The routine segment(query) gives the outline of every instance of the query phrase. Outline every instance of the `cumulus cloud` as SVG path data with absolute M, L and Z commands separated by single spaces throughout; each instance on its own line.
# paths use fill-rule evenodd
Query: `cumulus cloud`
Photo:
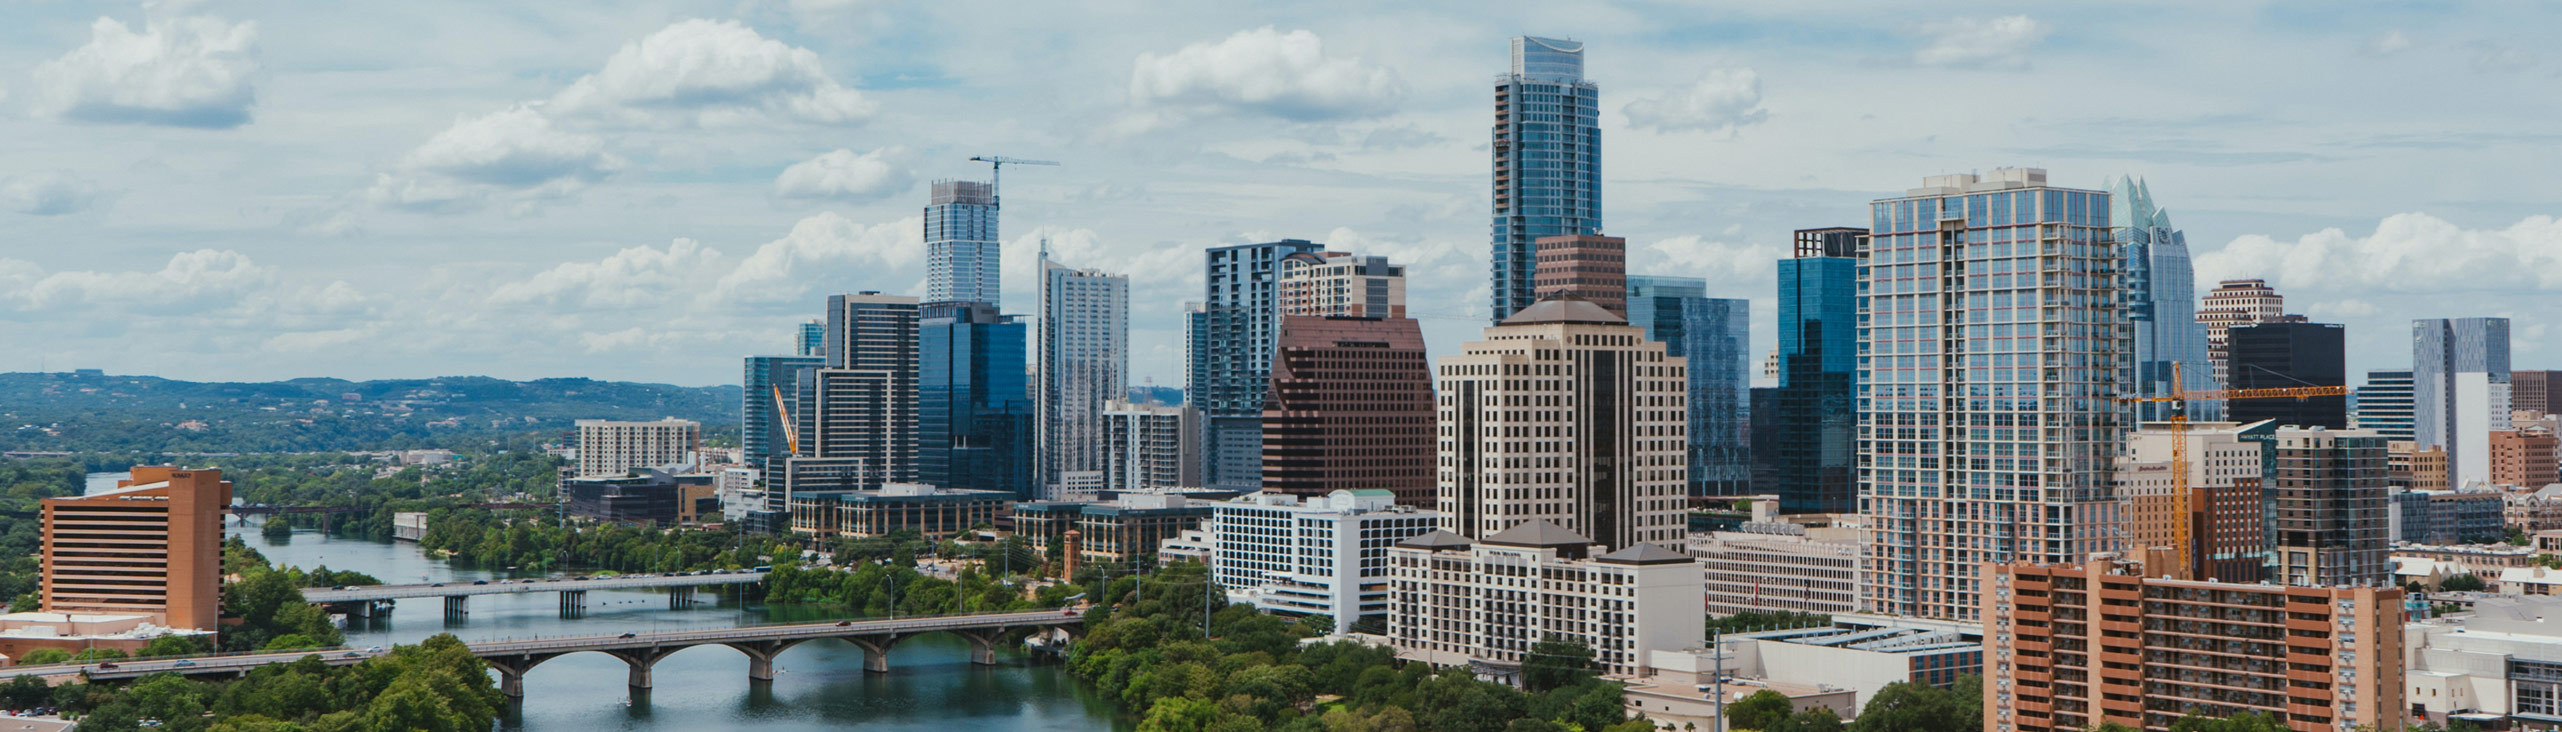
M 106 199 L 106 195 L 95 183 L 64 173 L 57 172 L 23 176 L 0 176 L 0 209 L 25 214 L 47 216 L 67 214 L 89 209 Z
M 1778 245 L 1745 243 L 1710 240 L 1693 234 L 1654 241 L 1633 252 L 1629 271 L 1653 275 L 1699 277 L 1706 279 L 1712 287 L 1723 285 L 1731 290 L 1757 292 L 1769 286 L 1775 276 L 1775 262 L 1786 255 L 1786 251 Z
M 233 302 L 269 284 L 271 273 L 238 251 L 204 249 L 174 254 L 165 266 L 155 272 L 66 271 L 46 273 L 29 263 L 0 261 L 0 303 L 11 303 L 24 310 L 44 311 L 77 308 L 113 308 L 156 313 L 199 312 L 221 304 Z
M 1137 106 L 1180 111 L 1225 111 L 1276 117 L 1296 121 L 1315 121 L 1375 116 L 1393 109 L 1405 94 L 1403 84 L 1393 71 L 1350 58 L 1325 56 L 1322 39 L 1305 29 L 1283 33 L 1271 27 L 1241 31 L 1217 43 L 1193 43 L 1171 54 L 1143 53 L 1136 59 L 1130 85 L 1131 99 Z
M 1673 90 L 1661 96 L 1636 99 L 1623 108 L 1633 127 L 1667 131 L 1731 131 L 1766 120 L 1768 112 L 1761 107 L 1762 93 L 1757 73 L 1749 68 L 1732 70 L 1710 69 L 1689 86 Z
M 2023 69 L 2030 65 L 2028 53 L 2044 39 L 2050 29 L 2046 24 L 2024 15 L 1992 18 L 1956 19 L 1925 24 L 1919 29 L 1925 43 L 1911 56 L 1913 63 L 1924 66 L 1963 68 L 1992 68 Z
M 898 291 L 913 283 L 885 281 L 884 270 L 900 270 L 917 261 L 924 249 L 921 218 L 911 217 L 888 223 L 865 225 L 831 211 L 800 219 L 786 236 L 762 245 L 716 282 L 707 296 L 717 302 L 752 305 L 808 306 L 814 283 L 836 293 L 866 289 Z
M 713 125 L 759 119 L 785 120 L 822 124 L 860 123 L 872 114 L 876 105 L 828 76 L 815 52 L 766 38 L 738 22 L 694 19 L 678 22 L 623 47 L 597 72 L 581 78 L 553 98 L 554 113 L 624 123 Z
M 913 185 L 914 155 L 904 147 L 895 146 L 858 154 L 848 149 L 838 149 L 788 167 L 777 178 L 774 184 L 774 195 L 786 198 L 876 199 L 905 191 Z
M 255 95 L 251 79 L 257 70 L 255 25 L 248 22 L 234 24 L 210 17 L 150 19 L 139 33 L 120 21 L 102 17 L 92 24 L 90 42 L 61 57 L 41 64 L 33 72 L 32 109 L 40 115 L 75 121 L 223 129 L 249 123 Z
M 571 305 L 590 307 L 623 308 L 670 300 L 673 294 L 687 292 L 704 272 L 715 271 L 724 263 L 720 252 L 689 239 L 679 238 L 663 249 L 644 246 L 624 249 L 600 261 L 563 263 L 527 279 L 501 285 L 488 296 L 489 302 L 500 305 L 536 304 L 548 307 Z
M 403 157 L 394 171 L 380 174 L 367 197 L 375 203 L 427 211 L 470 210 L 495 197 L 525 201 L 566 195 L 626 168 L 626 161 L 605 151 L 605 142 L 596 136 L 560 129 L 549 117 L 533 107 L 520 105 L 486 115 L 462 118 Z
M 2502 230 L 2468 229 L 2426 213 L 2403 213 L 2384 218 L 2372 234 L 2358 238 L 2334 227 L 2286 241 L 2262 235 L 2241 236 L 2219 249 L 2196 257 L 2200 282 L 2239 277 L 2263 277 L 2282 289 L 2346 293 L 2464 294 L 2506 290 L 2548 292 L 2562 288 L 2562 221 L 2550 216 L 2532 216 Z

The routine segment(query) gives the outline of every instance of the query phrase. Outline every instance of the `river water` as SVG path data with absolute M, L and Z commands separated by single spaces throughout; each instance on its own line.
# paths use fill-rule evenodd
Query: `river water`
M 750 685 L 745 656 L 724 646 L 700 646 L 664 658 L 654 668 L 654 689 L 635 695 L 626 685 L 627 664 L 601 653 L 571 654 L 543 663 L 528 674 L 522 709 L 501 727 L 510 730 L 878 730 L 886 732 L 961 730 L 1127 730 L 1108 704 L 1054 662 L 1035 662 L 1018 651 L 1002 655 L 995 667 L 970 664 L 967 642 L 954 637 L 934 633 L 903 641 L 891 651 L 890 674 L 864 672 L 862 651 L 848 643 L 818 640 L 792 648 L 777 659 L 778 678 L 769 685 Z M 466 619 L 448 621 L 440 599 L 404 600 L 388 617 L 351 621 L 347 643 L 359 647 L 413 642 L 447 631 L 467 640 L 613 633 L 834 618 L 826 608 L 747 606 L 707 588 L 694 607 L 672 611 L 663 591 L 590 591 L 584 618 L 561 619 L 554 593 L 473 596 Z M 509 576 L 428 558 L 412 543 L 334 539 L 303 529 L 282 543 L 261 537 L 256 524 L 235 521 L 231 531 L 279 565 L 361 570 L 388 583 L 463 582 Z

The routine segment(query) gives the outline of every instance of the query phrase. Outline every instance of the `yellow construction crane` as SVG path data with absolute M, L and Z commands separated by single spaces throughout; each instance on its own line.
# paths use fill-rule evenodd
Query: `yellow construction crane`
M 772 397 L 777 410 L 778 420 L 784 431 L 787 439 L 787 455 L 795 456 L 799 454 L 797 444 L 797 432 L 796 427 L 783 396 L 779 390 L 779 386 L 773 386 L 772 391 Z
M 2182 579 L 2194 579 L 2200 569 L 2198 554 L 2191 532 L 2191 516 L 2195 501 L 2190 481 L 2191 468 L 2187 458 L 2187 432 L 2189 423 L 2184 412 L 2185 402 L 2218 401 L 2344 396 L 2349 393 L 2347 386 L 2311 386 L 2249 389 L 2184 390 L 2178 364 L 2173 364 L 2169 396 L 2122 397 L 2115 400 L 2121 403 L 2173 403 L 2176 410 L 2166 422 L 2170 427 L 2172 446 L 2172 491 L 2175 513 L 2172 521 L 2177 574 Z M 2147 567 L 2146 574 L 2157 576 L 2165 574 L 2156 568 Z

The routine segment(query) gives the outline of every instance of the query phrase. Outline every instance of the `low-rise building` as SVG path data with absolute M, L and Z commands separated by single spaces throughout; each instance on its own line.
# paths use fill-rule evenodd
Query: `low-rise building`
M 1705 582 L 1704 609 L 1712 617 L 1751 611 L 1788 611 L 1840 615 L 1857 610 L 1860 551 L 1855 529 L 1812 529 L 1787 522 L 1746 522 L 1739 530 L 1690 534 L 1684 551 L 1700 562 Z
M 397 541 L 421 541 L 426 530 L 429 514 L 425 512 L 395 512 L 393 516 L 393 538 Z
M 1389 638 L 1399 657 L 1444 666 L 1465 666 L 1479 676 L 1516 684 L 1533 646 L 1549 635 L 1580 642 L 1593 650 L 1595 662 L 1606 675 L 1645 676 L 1650 652 L 1701 647 L 1704 631 L 1697 604 L 1701 591 L 1701 576 L 1694 559 L 1646 541 L 1606 554 L 1604 546 L 1544 519 L 1534 519 L 1473 541 L 1441 529 L 1400 542 L 1390 549 Z
M 0 613 L 0 665 L 6 665 L 34 650 L 52 649 L 74 654 L 91 649 L 113 649 L 131 654 L 142 649 L 153 639 L 163 635 L 200 636 L 210 647 L 214 633 L 211 629 L 176 628 L 156 624 L 150 615 L 44 612 Z
M 2447 491 L 2397 490 L 2391 497 L 2393 503 L 2391 536 L 2393 541 L 2427 544 L 2450 544 L 2500 540 L 2505 534 L 2508 501 L 2506 492 L 2489 490 Z
M 2540 488 L 2520 487 L 2525 490 L 2504 492 L 2504 522 L 2506 527 L 2531 534 L 2551 530 L 2562 530 L 2562 485 L 2547 485 Z
M 877 490 L 824 492 L 794 496 L 791 508 L 793 530 L 807 535 L 864 537 L 883 536 L 902 529 L 914 530 L 927 537 L 951 537 L 982 525 L 993 525 L 999 512 L 1015 495 L 1009 491 L 949 489 L 915 483 L 890 483 Z
M 2452 719 L 2465 719 L 2487 728 L 2550 729 L 2562 720 L 2562 598 L 2542 597 L 2488 598 L 2474 603 L 2470 613 L 2417 621 L 2405 630 L 2406 647 L 2396 660 L 2408 668 L 2404 692 L 2416 717 L 2412 722 L 2448 723 Z
M 1631 682 L 1624 694 L 1631 708 L 1661 723 L 1709 725 L 1717 698 L 1731 704 L 1764 689 L 1790 696 L 1796 710 L 1827 708 L 1846 721 L 1856 716 L 1871 697 L 1890 684 L 1899 682 L 1949 687 L 1963 674 L 1982 674 L 1983 641 L 1980 624 L 1864 615 L 1839 615 L 1827 626 L 1731 634 L 1712 640 L 1715 649 L 1655 650 L 1651 655 L 1652 677 Z
M 1213 504 L 1213 515 L 1203 530 L 1211 543 L 1213 575 L 1234 602 L 1247 603 L 1265 612 L 1301 616 L 1322 614 L 1333 617 L 1338 635 L 1367 619 L 1383 622 L 1389 606 L 1388 550 L 1391 545 L 1435 529 L 1437 513 L 1398 504 L 1396 493 L 1384 489 L 1336 490 L 1317 498 L 1264 491 Z
M 1079 501 L 1049 501 L 1017 503 L 1011 511 L 1016 534 L 1026 537 L 1037 548 L 1045 549 L 1072 529 L 1080 533 L 1080 552 L 1086 561 L 1131 561 L 1154 558 L 1163 541 L 1200 526 L 1213 512 L 1212 504 L 1180 495 L 1161 493 L 1124 493 L 1111 502 Z
M 2491 483 L 2531 487 L 2539 487 L 2562 481 L 2562 465 L 2557 465 L 2557 451 L 2562 451 L 2562 439 L 2549 429 L 2537 425 L 2517 429 L 2492 431 L 2488 433 L 2490 479 Z
M 697 473 L 680 474 L 654 468 L 640 468 L 625 476 L 584 476 L 563 481 L 562 488 L 568 500 L 567 511 L 571 516 L 605 522 L 647 526 L 695 523 L 706 502 L 716 500 L 713 475 Z

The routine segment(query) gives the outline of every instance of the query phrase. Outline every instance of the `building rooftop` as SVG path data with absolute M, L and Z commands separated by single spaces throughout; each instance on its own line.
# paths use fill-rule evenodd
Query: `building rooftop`
M 1689 556 L 1652 543 L 1639 543 L 1630 547 L 1598 556 L 1596 560 L 1604 563 L 1642 565 L 1688 563 L 1694 560 Z
M 1539 519 L 1519 524 L 1483 538 L 1483 542 L 1488 544 L 1523 547 L 1581 547 L 1593 544 L 1592 540 L 1547 520 Z
M 1537 302 L 1504 319 L 1501 325 L 1515 325 L 1561 323 L 1578 323 L 1624 325 L 1628 321 L 1603 307 L 1587 300 L 1570 295 L 1563 295 Z
M 1437 551 L 1444 550 L 1465 549 L 1472 545 L 1463 537 L 1445 530 L 1437 529 L 1399 542 L 1396 546 Z

